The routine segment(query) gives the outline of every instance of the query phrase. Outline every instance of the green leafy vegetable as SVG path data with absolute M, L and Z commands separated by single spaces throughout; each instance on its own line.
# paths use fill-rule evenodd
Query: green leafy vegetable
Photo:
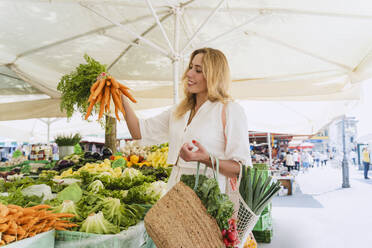
M 78 220 L 80 219 L 80 215 L 78 212 L 78 210 L 74 202 L 70 200 L 66 200 L 62 202 L 62 204 L 58 206 L 53 208 L 53 212 L 58 213 L 68 213 L 73 214 L 75 215 L 74 219 Z
M 81 226 L 80 231 L 83 232 L 99 234 L 115 234 L 120 232 L 120 228 L 117 226 L 111 223 L 107 220 L 105 219 L 103 213 L 101 212 L 96 213 L 98 214 L 92 214 L 87 217 L 83 222 Z
M 229 227 L 228 221 L 232 216 L 234 210 L 233 203 L 229 199 L 227 195 L 221 193 L 216 179 L 212 178 L 208 178 L 200 174 L 198 186 L 195 192 L 201 200 L 203 204 L 206 208 L 208 213 L 215 218 L 221 230 L 230 228 Z M 195 182 L 195 175 L 182 175 L 180 180 L 194 190 Z
M 17 190 L 8 194 L 8 196 L 0 196 L 0 203 L 5 204 L 5 205 L 12 204 L 24 207 L 29 207 L 41 204 L 42 200 L 43 200 L 43 196 L 39 196 L 41 197 L 34 195 L 30 196 L 26 196 L 21 193 L 21 188 L 18 188 Z
M 153 188 L 150 183 L 144 183 L 144 184 L 130 188 L 128 191 L 127 196 L 124 198 L 124 202 L 127 203 L 149 204 L 153 204 L 160 198 L 160 194 L 153 190 Z
M 65 200 L 70 200 L 76 203 L 77 202 L 82 198 L 82 194 L 83 194 L 82 190 L 77 183 L 73 183 L 57 194 L 57 198 L 60 200 L 64 201 Z
M 121 158 L 116 160 L 112 163 L 111 167 L 114 168 L 112 169 L 119 167 L 125 168 L 127 164 L 127 161 L 125 159 Z
M 88 191 L 90 191 L 94 193 L 98 193 L 104 190 L 105 188 L 103 184 L 100 180 L 96 180 L 92 182 L 88 187 Z
M 59 135 L 55 137 L 55 143 L 59 146 L 73 146 L 79 143 L 82 137 L 81 136 L 79 133 L 75 133 L 77 134 L 63 135 Z
M 22 152 L 19 150 L 18 150 L 14 151 L 14 153 L 12 154 L 12 158 L 17 158 L 21 156 L 22 156 Z

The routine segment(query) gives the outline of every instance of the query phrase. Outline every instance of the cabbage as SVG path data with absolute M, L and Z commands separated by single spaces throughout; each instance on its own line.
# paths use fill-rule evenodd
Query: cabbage
M 53 208 L 53 212 L 58 213 L 66 213 L 75 214 L 75 217 L 73 218 L 80 219 L 80 216 L 76 207 L 73 201 L 69 200 L 64 200 L 62 204 L 58 206 Z
M 162 181 L 158 181 L 151 183 L 149 187 L 147 189 L 146 193 L 149 195 L 151 195 L 156 198 L 159 198 L 166 194 L 166 183 Z
M 81 199 L 83 194 L 82 190 L 77 183 L 74 183 L 70 185 L 57 194 L 57 199 L 64 201 L 65 200 L 70 200 L 76 203 L 77 202 Z
M 123 177 L 130 177 L 128 178 L 132 179 L 136 177 L 142 177 L 143 175 L 139 170 L 132 168 L 126 168 L 123 173 L 122 176 Z
M 80 229 L 80 232 L 92 233 L 99 234 L 115 234 L 120 232 L 120 228 L 106 220 L 102 212 L 98 212 L 97 214 L 92 214 L 87 217 L 83 222 Z
M 104 185 L 103 184 L 100 180 L 96 180 L 94 181 L 89 185 L 87 190 L 92 192 L 95 193 L 101 192 L 101 191 L 105 189 Z

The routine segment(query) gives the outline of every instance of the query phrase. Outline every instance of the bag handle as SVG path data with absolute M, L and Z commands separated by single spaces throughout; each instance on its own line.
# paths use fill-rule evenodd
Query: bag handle
M 216 179 L 218 185 L 219 185 L 218 181 L 219 167 L 219 159 L 211 155 L 209 155 L 211 161 L 213 174 L 214 175 L 214 179 Z M 195 181 L 194 192 L 197 188 L 199 183 L 199 178 L 200 172 L 199 174 L 200 168 L 200 162 L 197 163 L 197 168 Z M 205 175 L 207 170 L 207 167 L 206 164 L 204 170 L 203 175 Z

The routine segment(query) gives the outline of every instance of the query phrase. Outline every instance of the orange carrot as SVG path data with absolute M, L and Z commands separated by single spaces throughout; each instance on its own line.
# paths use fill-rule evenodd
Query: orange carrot
M 97 88 L 94 92 L 93 97 L 93 99 L 96 99 L 101 93 L 105 85 L 105 80 L 106 80 L 105 78 L 101 78 L 100 81 L 100 82 Z
M 9 210 L 5 205 L 1 204 L 0 205 L 0 217 L 5 217 L 9 214 Z
M 105 105 L 108 97 L 109 91 L 110 90 L 108 86 L 105 87 L 104 95 L 100 104 L 100 108 L 98 120 L 99 119 L 101 118 L 103 114 L 105 109 Z
M 126 86 L 120 83 L 119 84 L 119 88 L 123 90 L 128 90 L 130 89 Z
M 52 215 L 56 216 L 54 217 L 61 218 L 71 218 L 76 216 L 74 214 L 66 213 L 56 213 Z M 62 221 L 60 222 L 64 222 L 66 221 Z
M 109 92 L 107 103 L 105 107 L 107 108 L 105 109 L 108 114 L 110 111 L 110 105 L 111 99 L 111 95 Z
M 104 95 L 104 91 L 102 89 L 101 95 L 100 93 L 97 99 L 96 104 L 100 103 Z
M 113 87 L 117 89 L 121 86 L 118 85 L 120 84 L 116 79 L 112 77 L 111 80 Z
M 2 238 L 5 242 L 5 243 L 9 243 L 14 241 L 16 240 L 16 236 L 14 235 L 10 235 L 4 234 L 3 233 Z
M 121 92 L 126 96 L 134 103 L 138 102 L 134 99 L 134 98 L 129 92 L 128 90 L 124 90 L 120 88 Z
M 52 207 L 50 205 L 42 204 L 38 205 L 35 206 L 29 208 L 31 209 L 36 210 L 46 209 L 50 209 Z
M 118 121 L 120 122 L 120 119 L 118 113 L 118 108 L 115 104 L 115 115 Z
M 92 101 L 91 101 L 89 106 L 87 110 L 86 117 L 85 115 L 85 120 L 87 120 L 90 115 L 96 101 L 92 99 Z
M 118 108 L 123 114 L 123 116 L 125 116 L 125 112 L 123 107 L 119 100 L 119 96 L 118 96 L 116 91 L 114 87 L 112 87 L 111 90 L 112 96 L 115 104 Z
M 106 86 L 111 86 L 111 84 L 112 84 L 110 79 L 108 77 L 106 80 Z
M 4 223 L 5 224 L 0 224 L 0 231 L 1 233 L 4 232 L 9 228 L 8 224 Z
M 90 89 L 90 92 L 92 95 L 98 86 L 100 82 L 100 78 L 98 79 L 97 80 L 93 85 L 92 85 Z

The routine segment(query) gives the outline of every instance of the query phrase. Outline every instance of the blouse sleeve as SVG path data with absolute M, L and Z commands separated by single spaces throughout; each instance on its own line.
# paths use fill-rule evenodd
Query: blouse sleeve
M 169 108 L 169 109 L 153 117 L 146 119 L 139 119 L 139 123 L 142 140 L 141 138 L 141 145 L 151 145 L 164 143 L 169 141 L 169 124 L 172 108 Z
M 225 158 L 233 160 L 239 162 L 245 165 L 252 165 L 250 153 L 249 135 L 248 128 L 247 119 L 243 107 L 238 104 L 239 103 L 231 102 L 227 105 L 226 112 L 226 120 L 225 133 L 226 137 Z

